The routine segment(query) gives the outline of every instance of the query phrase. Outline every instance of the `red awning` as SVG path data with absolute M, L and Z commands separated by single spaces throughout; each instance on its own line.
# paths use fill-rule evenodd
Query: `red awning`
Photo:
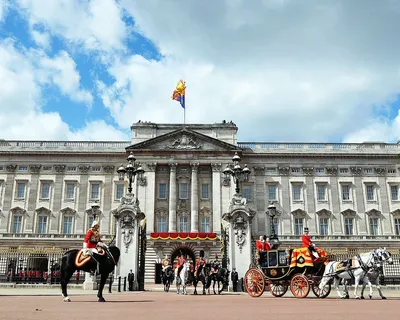
M 218 239 L 216 233 L 194 232 L 186 233 L 188 232 L 178 232 L 180 233 L 175 232 L 171 233 L 165 232 L 154 232 L 150 234 L 150 239 L 153 240 L 214 240 Z

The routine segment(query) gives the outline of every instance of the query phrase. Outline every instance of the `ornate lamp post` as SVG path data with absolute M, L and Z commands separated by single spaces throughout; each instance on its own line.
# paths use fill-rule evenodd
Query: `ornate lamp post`
M 266 213 L 270 218 L 271 230 L 270 241 L 272 246 L 270 247 L 275 248 L 277 248 L 280 244 L 280 242 L 278 236 L 275 232 L 274 223 L 274 219 L 276 215 L 276 207 L 274 204 L 270 204 L 268 207 L 268 211 Z
M 237 195 L 238 194 L 240 193 L 239 182 L 244 181 L 248 181 L 249 175 L 251 171 L 250 170 L 245 163 L 243 169 L 240 165 L 241 158 L 240 157 L 237 152 L 236 152 L 233 158 L 232 159 L 233 164 L 229 165 L 227 165 L 225 169 L 223 171 L 225 178 L 230 178 L 230 176 L 232 176 L 236 185 L 235 191 Z
M 119 174 L 119 180 L 124 180 L 126 173 L 126 175 L 128 179 L 128 191 L 131 195 L 132 191 L 132 185 L 135 180 L 135 176 L 138 175 L 138 179 L 142 179 L 145 171 L 143 169 L 140 164 L 135 163 L 136 159 L 132 153 L 133 152 L 131 152 L 127 159 L 128 163 L 125 168 L 121 163 L 121 165 L 116 172 Z

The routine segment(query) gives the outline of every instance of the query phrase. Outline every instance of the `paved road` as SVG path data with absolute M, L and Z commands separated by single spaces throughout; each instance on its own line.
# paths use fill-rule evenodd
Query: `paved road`
M 276 320 L 295 319 L 310 319 L 321 318 L 325 320 L 352 319 L 374 320 L 378 318 L 382 319 L 392 317 L 398 313 L 399 297 L 391 297 L 387 300 L 341 300 L 333 297 L 325 299 L 318 299 L 311 296 L 305 299 L 297 299 L 290 296 L 279 298 L 271 297 L 268 293 L 259 298 L 252 298 L 244 294 L 235 295 L 229 294 L 217 296 L 212 295 L 200 296 L 191 295 L 183 296 L 172 292 L 168 293 L 154 292 L 133 292 L 105 294 L 106 303 L 97 303 L 95 295 L 76 295 L 71 293 L 72 302 L 68 303 L 62 302 L 62 296 L 0 296 L 0 319 L 15 320 L 27 319 L 32 320 L 44 320 L 48 319 L 69 320 L 90 318 L 91 319 L 120 319 L 124 317 L 147 320 L 154 319 L 173 320 L 185 318 L 192 320 L 210 318 L 235 320 L 268 318 Z

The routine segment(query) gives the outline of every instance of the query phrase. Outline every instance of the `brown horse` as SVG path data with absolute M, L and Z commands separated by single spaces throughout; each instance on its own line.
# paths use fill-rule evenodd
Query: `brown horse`
M 101 277 L 100 284 L 98 291 L 97 297 L 99 302 L 106 302 L 102 294 L 104 286 L 109 275 L 114 269 L 117 264 L 120 257 L 120 251 L 118 247 L 114 246 L 109 246 L 104 255 L 100 255 L 95 253 L 94 252 L 92 257 L 90 257 L 88 261 L 79 266 L 77 265 L 76 260 L 77 256 L 80 252 L 80 250 L 76 249 L 66 252 L 62 258 L 61 269 L 61 282 L 62 294 L 66 303 L 71 301 L 67 293 L 67 285 L 71 277 L 76 270 L 81 270 L 85 272 L 90 272 L 96 269 L 98 261 L 99 265 L 99 269 Z

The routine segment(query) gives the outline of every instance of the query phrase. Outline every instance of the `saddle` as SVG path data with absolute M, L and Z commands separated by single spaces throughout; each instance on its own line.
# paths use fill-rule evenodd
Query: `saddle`
M 355 259 L 352 258 L 352 259 L 345 260 L 338 263 L 335 268 L 334 271 L 335 272 L 339 272 L 346 271 L 353 268 L 356 268 L 355 263 Z
M 92 254 L 88 253 L 88 249 L 80 249 L 77 254 L 75 260 L 75 265 L 79 268 L 83 266 L 91 260 Z M 105 250 L 103 248 L 99 247 L 97 247 L 98 255 L 102 256 L 106 254 Z

